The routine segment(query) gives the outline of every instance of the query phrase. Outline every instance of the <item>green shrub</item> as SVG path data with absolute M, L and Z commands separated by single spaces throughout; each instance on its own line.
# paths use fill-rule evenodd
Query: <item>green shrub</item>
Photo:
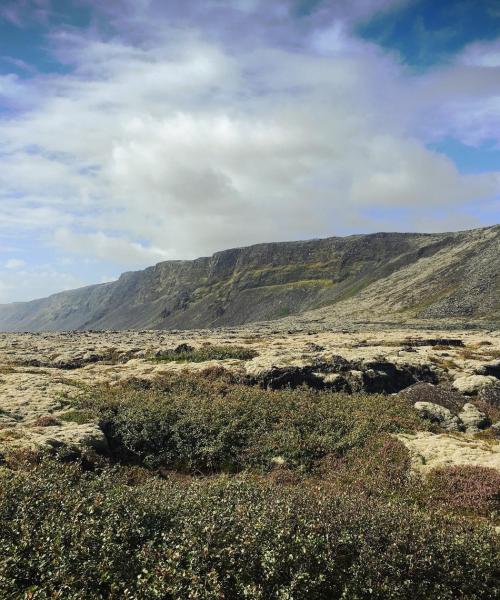
M 315 487 L 282 487 L 251 477 L 204 478 L 189 485 L 150 478 L 131 486 L 127 468 L 82 473 L 77 466 L 46 462 L 13 472 L 4 469 L 0 475 L 0 598 L 49 599 L 179 599 L 183 598 L 268 600 L 272 598 L 300 600 L 426 599 L 443 600 L 461 599 L 478 600 L 498 597 L 499 542 L 489 528 L 465 520 L 429 514 L 399 503 L 357 494 L 329 493 Z
M 241 347 L 228 345 L 207 345 L 196 349 L 185 345 L 182 345 L 175 349 L 169 350 L 155 357 L 156 361 L 192 362 L 198 363 L 213 360 L 225 360 L 230 359 L 249 360 L 257 356 L 257 352 L 251 349 Z
M 106 433 L 116 457 L 143 463 L 148 466 L 174 468 L 200 472 L 233 471 L 250 467 L 268 470 L 277 460 L 290 467 L 311 470 L 317 462 L 328 454 L 343 455 L 352 448 L 362 448 L 374 435 L 414 430 L 421 427 L 421 422 L 412 409 L 398 398 L 374 395 L 349 395 L 315 391 L 308 389 L 273 391 L 229 383 L 223 379 L 216 379 L 171 377 L 146 390 L 136 386 L 117 386 L 95 389 L 80 400 L 79 407 L 95 416 Z

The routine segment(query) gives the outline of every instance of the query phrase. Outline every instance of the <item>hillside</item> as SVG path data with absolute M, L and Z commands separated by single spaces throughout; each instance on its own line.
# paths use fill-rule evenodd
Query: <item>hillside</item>
M 436 234 L 382 233 L 296 242 L 269 243 L 217 252 L 213 256 L 189 261 L 166 261 L 141 271 L 124 273 L 117 281 L 60 293 L 40 300 L 0 306 L 0 331 L 30 331 L 91 329 L 172 328 L 181 329 L 240 325 L 251 322 L 278 319 L 305 313 L 315 318 L 336 320 L 394 320 L 450 318 L 489 322 L 500 321 L 500 225 L 471 231 Z

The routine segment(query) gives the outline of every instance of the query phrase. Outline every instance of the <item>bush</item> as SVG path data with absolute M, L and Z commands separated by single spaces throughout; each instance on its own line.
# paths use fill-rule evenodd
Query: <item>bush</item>
M 390 495 L 403 496 L 410 492 L 414 483 L 418 483 L 416 476 L 411 473 L 411 456 L 404 444 L 390 435 L 384 434 L 372 438 L 361 448 L 354 448 L 344 457 L 340 458 L 330 455 L 321 461 L 319 473 L 325 481 L 335 484 L 339 489 L 385 496 Z
M 426 514 L 418 509 L 365 496 L 328 493 L 315 487 L 280 487 L 252 477 L 221 477 L 198 480 L 189 485 L 146 477 L 139 485 L 131 486 L 127 468 L 107 469 L 100 473 L 82 473 L 78 467 L 45 462 L 26 471 L 2 472 L 0 476 L 0 597 L 5 598 L 124 599 L 241 598 L 264 600 L 275 598 L 299 600 L 372 599 L 487 599 L 498 596 L 499 541 L 488 528 L 458 519 Z
M 166 351 L 155 357 L 155 360 L 160 361 L 191 362 L 203 362 L 211 360 L 225 360 L 230 359 L 249 360 L 257 356 L 257 352 L 250 349 L 237 346 L 225 345 L 209 345 L 201 347 L 197 349 L 191 347 L 184 344 L 175 349 Z
M 250 467 L 267 470 L 278 461 L 289 467 L 309 470 L 327 454 L 344 455 L 349 449 L 363 447 L 374 435 L 414 430 L 422 424 L 412 409 L 401 399 L 386 396 L 337 394 L 307 389 L 272 391 L 228 383 L 225 379 L 216 379 L 171 377 L 146 390 L 129 385 L 95 389 L 80 401 L 80 408 L 95 415 L 106 433 L 116 457 L 154 467 L 160 466 L 202 472 L 235 471 Z
M 429 473 L 424 490 L 428 503 L 438 505 L 462 512 L 469 512 L 489 516 L 493 513 L 500 514 L 500 473 L 492 468 L 468 465 L 444 467 L 434 469 Z

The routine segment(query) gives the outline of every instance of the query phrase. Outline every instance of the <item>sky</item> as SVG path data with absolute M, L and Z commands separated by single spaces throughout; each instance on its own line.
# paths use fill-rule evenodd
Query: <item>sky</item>
M 224 249 L 256 243 L 386 231 L 453 231 L 500 223 L 500 0 L 182 0 L 0 0 L 0 303 L 28 300 L 71 288 L 113 280 L 122 272 L 139 269 L 168 259 L 190 259 Z

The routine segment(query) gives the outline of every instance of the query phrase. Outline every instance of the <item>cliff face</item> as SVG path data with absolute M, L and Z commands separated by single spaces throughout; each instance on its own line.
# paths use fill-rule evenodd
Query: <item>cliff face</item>
M 498 295 L 500 288 L 500 226 L 447 234 L 412 234 L 384 233 L 298 242 L 262 244 L 219 252 L 210 257 L 187 261 L 165 261 L 142 271 L 125 273 L 115 282 L 60 293 L 41 300 L 0 306 L 0 331 L 150 328 L 195 328 L 237 325 L 255 321 L 276 319 L 320 308 L 324 311 L 332 310 L 342 318 L 348 318 L 357 304 L 382 316 L 396 309 L 409 316 L 427 318 L 448 316 L 488 320 L 500 317 Z

